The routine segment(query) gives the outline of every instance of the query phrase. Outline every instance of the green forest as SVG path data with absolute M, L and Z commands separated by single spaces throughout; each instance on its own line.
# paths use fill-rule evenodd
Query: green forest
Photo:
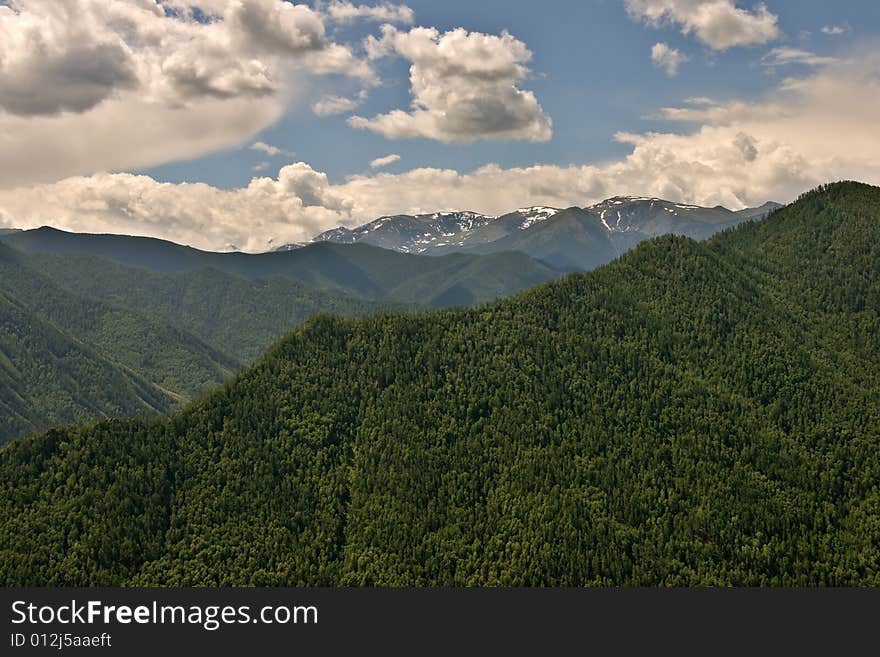
M 0 244 L 0 442 L 54 425 L 94 420 L 103 417 L 149 416 L 165 414 L 210 391 L 253 362 L 275 339 L 320 311 L 354 316 L 382 308 L 406 307 L 399 304 L 366 300 L 310 287 L 298 281 L 281 277 L 253 280 L 207 268 L 187 272 L 159 273 L 88 255 L 29 255 Z
M 296 251 L 255 254 L 206 252 L 155 239 L 125 236 L 78 234 L 44 228 L 0 235 L 0 442 L 61 424 L 105 418 L 167 414 L 219 386 L 242 368 L 253 363 L 277 339 L 318 312 L 353 317 L 376 311 L 480 304 L 562 275 L 523 254 L 510 252 L 481 256 L 456 254 L 440 257 L 409 255 L 365 245 L 314 244 Z
M 387 311 L 356 319 L 321 313 L 276 343 L 251 367 L 168 418 L 114 420 L 54 429 L 0 447 L 0 585 L 344 586 L 803 586 L 880 585 L 880 187 L 838 182 L 815 190 L 763 220 L 748 222 L 700 243 L 684 237 L 656 237 L 591 273 L 573 274 L 500 301 L 472 308 L 410 313 Z

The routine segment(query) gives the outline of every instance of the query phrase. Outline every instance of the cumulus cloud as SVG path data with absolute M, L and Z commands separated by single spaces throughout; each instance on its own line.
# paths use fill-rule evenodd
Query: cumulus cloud
M 137 93 L 176 104 L 203 97 L 259 96 L 275 92 L 282 83 L 287 64 L 310 69 L 369 76 L 350 51 L 327 39 L 321 15 L 304 5 L 296 5 L 280 0 L 216 0 L 212 3 L 180 0 L 163 5 L 152 0 L 12 0 L 10 5 L 0 5 L 0 107 L 21 115 L 87 111 L 116 92 L 136 89 Z M 209 20 L 197 20 L 191 8 L 204 5 L 218 13 Z
M 278 147 L 271 145 L 261 141 L 257 141 L 249 146 L 249 150 L 259 151 L 265 153 L 270 156 L 275 156 L 285 152 Z
M 736 0 L 626 0 L 626 8 L 631 16 L 657 27 L 667 24 L 678 24 L 683 34 L 693 34 L 703 43 L 713 50 L 724 50 L 737 46 L 761 45 L 779 38 L 780 32 L 777 26 L 778 16 L 770 12 L 764 3 L 758 4 L 751 11 L 737 7 Z
M 801 77 L 784 79 L 777 90 L 761 101 L 717 103 L 707 98 L 695 98 L 688 107 L 667 108 L 671 126 L 693 129 L 641 134 L 618 133 L 614 138 L 630 146 L 630 153 L 619 161 L 583 166 L 537 165 L 505 169 L 493 164 L 468 172 L 424 167 L 398 174 L 377 172 L 331 183 L 326 175 L 301 162 L 282 168 L 276 178 L 254 178 L 246 188 L 223 190 L 201 184 L 170 184 L 127 174 L 102 174 L 0 192 L 0 216 L 7 225 L 30 227 L 51 223 L 65 229 L 154 235 L 215 250 L 234 242 L 244 250 L 259 251 L 278 243 L 307 240 L 325 229 L 339 225 L 353 226 L 383 215 L 467 208 L 497 215 L 523 205 L 584 206 L 617 194 L 653 196 L 710 206 L 721 204 L 734 209 L 770 200 L 787 201 L 815 185 L 837 179 L 857 179 L 880 185 L 880 128 L 876 120 L 875 100 L 880 96 L 880 55 L 861 52 L 858 57 L 818 67 Z
M 200 183 L 171 184 L 158 182 L 150 177 L 127 174 L 98 174 L 87 177 L 74 177 L 54 183 L 0 193 L 0 206 L 21 225 L 40 225 L 49 223 L 63 229 L 159 236 L 200 247 L 220 250 L 232 242 L 244 250 L 265 250 L 272 236 L 287 241 L 296 241 L 310 237 L 328 225 L 335 225 L 350 216 L 351 204 L 329 185 L 325 174 L 313 170 L 302 162 L 281 168 L 277 178 L 254 178 L 246 188 L 224 190 Z
M 811 66 L 820 66 L 830 64 L 836 62 L 836 58 L 824 56 L 820 56 L 806 50 L 788 47 L 779 47 L 773 49 L 762 58 L 762 64 L 766 66 L 771 66 L 775 67 L 796 64 Z
M 341 114 L 353 111 L 366 99 L 366 93 L 363 89 L 356 97 L 350 98 L 333 95 L 326 95 L 311 105 L 313 113 L 319 116 L 328 116 Z
M 306 5 L 278 0 L 86 0 L 8 0 L 0 4 L 0 166 L 4 172 L 0 187 L 108 169 L 150 166 L 182 157 L 196 157 L 214 149 L 237 145 L 278 118 L 304 76 L 342 73 L 368 85 L 377 83 L 371 66 L 345 45 L 333 42 L 325 33 L 324 16 Z
M 390 154 L 386 156 L 380 157 L 375 159 L 370 162 L 370 166 L 375 169 L 385 167 L 398 161 L 402 158 L 397 154 Z
M 405 32 L 385 24 L 381 39 L 368 37 L 365 46 L 369 56 L 375 58 L 396 54 L 410 62 L 410 83 L 413 98 L 411 112 L 399 109 L 370 118 L 355 116 L 349 119 L 350 126 L 373 131 L 391 139 L 421 137 L 447 142 L 470 142 L 481 139 L 500 139 L 546 141 L 552 137 L 552 121 L 544 113 L 533 92 L 521 89 L 517 86 L 530 72 L 527 64 L 533 55 L 524 44 L 505 31 L 498 35 L 469 32 L 461 28 L 442 33 L 433 28 L 418 27 Z
M 358 20 L 366 20 L 387 23 L 413 24 L 415 17 L 413 10 L 405 5 L 397 5 L 389 3 L 383 3 L 376 5 L 355 5 L 350 2 L 335 0 L 326 7 L 326 12 L 331 19 L 337 22 L 346 23 Z
M 37 117 L 0 116 L 0 188 L 59 179 L 73 175 L 101 171 L 145 168 L 165 162 L 195 157 L 242 144 L 283 116 L 284 105 L 279 97 L 262 98 L 204 99 L 185 107 L 175 107 L 140 99 L 102 103 L 84 114 Z
M 226 23 L 230 26 L 233 39 L 244 49 L 261 52 L 297 55 L 323 49 L 327 45 L 322 18 L 307 6 L 281 2 L 267 2 L 263 0 L 240 0 L 229 6 L 226 15 Z
M 99 174 L 0 192 L 0 213 L 13 218 L 12 226 L 33 227 L 48 223 L 66 230 L 157 236 L 206 249 L 220 250 L 232 242 L 245 251 L 266 251 L 271 244 L 305 241 L 328 228 L 340 225 L 352 226 L 384 214 L 467 208 L 500 213 L 517 206 L 519 198 L 534 204 L 561 205 L 598 198 L 605 192 L 597 171 L 590 167 L 539 166 L 511 169 L 490 165 L 468 173 L 432 168 L 416 169 L 397 175 L 386 173 L 353 177 L 338 184 L 331 184 L 326 175 L 301 162 L 283 167 L 276 178 L 255 177 L 246 187 L 224 190 L 200 183 L 166 184 L 147 176 L 124 174 Z
M 46 13 L 44 18 L 28 9 L 28 5 L 11 7 L 0 5 L 0 109 L 16 115 L 51 115 L 66 111 L 73 112 L 87 111 L 118 92 L 135 88 L 139 82 L 134 63 L 124 43 L 105 35 L 92 40 L 87 21 L 63 3 L 58 4 L 59 11 Z
M 677 75 L 679 66 L 690 59 L 678 50 L 670 47 L 667 43 L 655 43 L 651 51 L 651 55 L 652 61 L 656 67 L 663 69 L 669 77 L 673 77 Z

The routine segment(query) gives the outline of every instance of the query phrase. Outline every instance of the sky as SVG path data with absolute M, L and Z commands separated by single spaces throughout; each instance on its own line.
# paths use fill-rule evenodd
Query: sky
M 258 0 L 0 0 L 0 227 L 54 226 L 68 230 L 149 235 L 212 250 L 263 251 L 284 243 L 304 241 L 336 225 L 356 226 L 382 215 L 466 209 L 496 215 L 527 205 L 585 206 L 615 195 L 655 196 L 678 202 L 741 208 L 773 200 L 785 203 L 818 184 L 844 178 L 880 184 L 880 6 L 875 0 L 765 0 L 544 0 L 539 3 L 510 0 L 377 2 Z

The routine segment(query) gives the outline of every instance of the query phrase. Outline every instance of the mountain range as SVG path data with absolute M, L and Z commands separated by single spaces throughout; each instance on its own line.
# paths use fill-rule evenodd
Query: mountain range
M 759 207 L 733 211 L 720 206 L 710 208 L 675 203 L 656 198 L 632 197 L 615 197 L 587 208 L 527 207 L 499 216 L 488 216 L 472 212 L 441 212 L 429 214 L 385 216 L 354 229 L 341 227 L 316 235 L 314 242 L 326 241 L 345 244 L 364 243 L 402 252 L 435 255 L 462 252 L 486 254 L 507 251 L 523 252 L 554 268 L 570 271 L 585 271 L 610 261 L 642 240 L 665 234 L 675 234 L 701 239 L 746 220 L 762 218 L 780 205 L 771 201 Z
M 415 313 L 385 312 L 356 319 L 320 314 L 274 344 L 254 365 L 168 418 L 110 420 L 61 428 L 9 442 L 0 451 L 0 583 L 6 586 L 452 585 L 463 586 L 878 586 L 880 578 L 880 188 L 842 182 L 816 189 L 789 206 L 700 242 L 678 235 L 645 240 L 604 268 L 561 278 L 484 306 Z M 565 222 L 585 222 L 581 211 L 571 211 Z M 72 349 L 60 341 L 54 353 L 63 357 Z
M 458 253 L 439 258 L 430 258 L 388 250 L 364 243 L 344 244 L 317 242 L 298 249 L 257 254 L 208 252 L 154 238 L 74 233 L 45 227 L 0 235 L 0 240 L 9 246 L 29 254 L 89 255 L 111 260 L 118 263 L 162 273 L 180 273 L 208 269 L 251 279 L 283 277 L 317 288 L 367 299 L 436 306 L 475 303 L 491 300 L 557 276 L 559 272 L 520 253 L 499 253 L 490 258 Z
M 608 262 L 655 232 L 678 232 L 698 237 L 770 211 L 774 205 L 736 213 L 720 208 L 700 208 L 651 199 L 615 198 L 588 209 L 524 208 L 497 218 L 466 212 L 384 217 L 354 230 L 340 229 L 319 235 L 313 243 L 257 254 L 207 252 L 154 238 L 70 233 L 51 228 L 0 231 L 0 292 L 3 302 L 0 320 L 8 329 L 0 339 L 2 348 L 0 441 L 56 424 L 97 418 L 168 413 L 209 390 L 258 357 L 274 340 L 315 314 L 328 311 L 352 317 L 375 311 L 477 305 L 559 277 L 565 272 L 589 270 Z
M 0 243 L 0 441 L 54 425 L 98 418 L 163 414 L 216 387 L 259 356 L 273 341 L 315 313 L 328 312 L 351 315 L 406 306 L 366 301 L 348 295 L 326 292 L 283 277 L 253 280 L 211 269 L 162 274 L 85 254 L 69 255 L 26 254 Z
M 488 255 L 456 254 L 438 258 L 398 253 L 367 245 L 315 244 L 292 252 L 262 254 L 210 253 L 151 238 L 68 233 L 49 228 L 0 234 L 0 441 L 58 424 L 101 418 L 165 414 L 215 387 L 252 362 L 277 339 L 319 312 L 355 316 L 367 313 L 483 303 L 557 277 L 561 274 L 519 252 Z

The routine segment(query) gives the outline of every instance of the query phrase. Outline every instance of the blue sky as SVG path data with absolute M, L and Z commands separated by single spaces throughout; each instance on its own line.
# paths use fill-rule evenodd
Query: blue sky
M 324 0 L 307 4 L 275 0 L 0 0 L 0 228 L 51 225 L 70 230 L 151 235 L 210 249 L 233 245 L 256 252 L 280 243 L 307 240 L 330 227 L 359 225 L 382 215 L 468 209 L 493 215 L 529 205 L 586 206 L 616 195 L 656 196 L 675 201 L 736 209 L 773 200 L 785 203 L 816 184 L 850 178 L 880 185 L 880 5 L 874 0 L 644 0 L 444 1 Z
M 641 132 L 666 129 L 669 123 L 649 118 L 661 107 L 680 104 L 684 98 L 706 96 L 719 100 L 757 100 L 778 84 L 779 76 L 792 72 L 769 69 L 760 63 L 772 44 L 713 51 L 671 25 L 656 29 L 630 18 L 621 0 L 546 0 L 538 4 L 508 0 L 447 0 L 443 2 L 416 0 L 405 3 L 415 11 L 417 25 L 435 26 L 442 31 L 458 27 L 495 35 L 506 29 L 531 49 L 533 73 L 522 87 L 533 90 L 543 108 L 553 119 L 553 138 L 544 143 L 482 140 L 469 144 L 447 144 L 423 138 L 391 140 L 346 126 L 345 116 L 316 117 L 308 103 L 326 89 L 343 95 L 355 93 L 357 84 L 343 77 L 317 82 L 287 110 L 283 118 L 256 137 L 279 147 L 338 181 L 349 175 L 368 172 L 370 160 L 394 152 L 402 157 L 386 170 L 402 172 L 419 166 L 470 170 L 490 162 L 506 166 L 527 166 L 534 163 L 576 164 L 595 163 L 624 156 L 631 147 L 614 141 L 613 136 L 618 131 Z M 783 37 L 775 44 L 807 49 L 823 56 L 849 50 L 854 41 L 880 35 L 880 5 L 872 0 L 829 2 L 821 0 L 770 1 L 769 8 L 778 15 Z M 284 155 L 269 158 L 246 148 L 232 148 L 201 158 L 142 170 L 157 179 L 177 182 L 198 180 L 222 187 L 236 187 L 246 184 L 254 174 L 251 167 L 264 161 L 271 164 L 261 175 L 273 175 L 292 158 Z M 357 111 L 369 116 L 409 105 L 406 61 L 387 61 L 381 68 L 382 84 Z M 674 79 L 652 65 L 649 53 L 653 44 L 663 41 L 691 57 Z M 375 24 L 337 31 L 342 38 L 358 40 L 374 29 Z M 821 33 L 822 26 L 841 26 L 847 34 L 831 36 Z M 757 3 L 739 2 L 745 9 Z

